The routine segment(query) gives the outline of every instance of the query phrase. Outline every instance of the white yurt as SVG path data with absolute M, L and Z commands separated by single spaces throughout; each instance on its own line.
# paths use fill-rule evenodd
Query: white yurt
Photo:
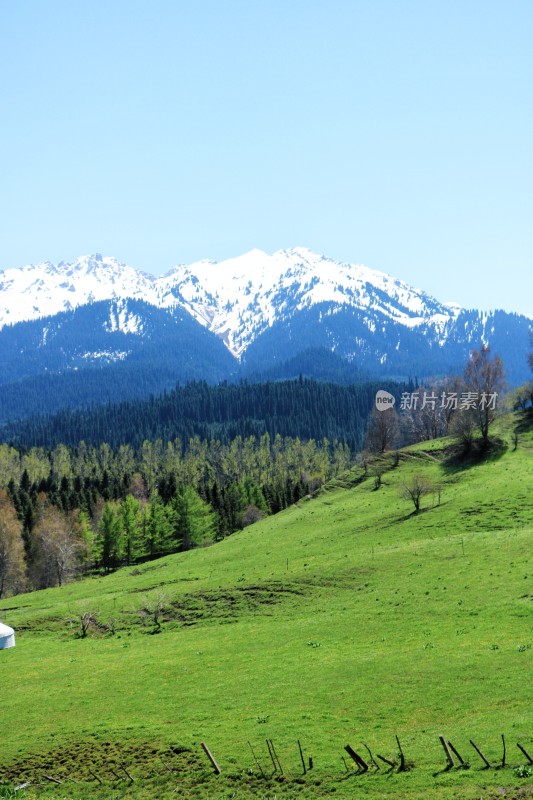
M 15 646 L 15 634 L 14 630 L 10 627 L 1 623 L 0 624 L 0 650 L 10 648 Z

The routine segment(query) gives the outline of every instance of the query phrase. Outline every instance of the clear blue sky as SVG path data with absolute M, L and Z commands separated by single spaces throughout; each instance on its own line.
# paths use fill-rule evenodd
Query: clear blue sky
M 430 291 L 440 299 L 483 308 L 499 307 L 533 314 L 533 7 L 532 1 L 302 0 L 0 0 L 0 269 L 45 260 L 60 261 L 97 250 L 159 275 L 176 264 L 207 257 L 219 260 L 256 247 L 269 251 L 301 245 L 343 260 L 366 263 Z

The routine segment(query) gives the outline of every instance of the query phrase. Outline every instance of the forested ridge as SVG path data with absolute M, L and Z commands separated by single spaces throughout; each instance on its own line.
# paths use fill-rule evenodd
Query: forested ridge
M 111 568 L 206 544 L 281 510 L 318 488 L 325 480 L 347 469 L 362 444 L 377 390 L 385 385 L 372 383 L 344 386 L 301 378 L 293 381 L 211 386 L 203 382 L 195 382 L 145 401 L 132 401 L 30 419 L 4 428 L 4 444 L 0 445 L 0 512 L 5 524 L 1 533 L 8 556 L 0 567 L 1 593 L 61 584 L 79 570 Z M 387 388 L 399 397 L 405 386 L 390 383 Z
M 264 434 L 297 437 L 304 440 L 327 438 L 345 443 L 352 449 L 361 449 L 368 419 L 377 389 L 387 389 L 399 399 L 402 391 L 411 390 L 412 386 L 387 382 L 374 382 L 344 386 L 301 378 L 296 380 L 253 384 L 223 384 L 211 386 L 204 382 L 194 382 L 146 400 L 136 400 L 79 410 L 65 410 L 53 415 L 42 415 L 4 426 L 2 439 L 23 447 L 37 446 L 51 448 L 61 443 L 75 448 L 81 441 L 96 446 L 104 441 L 115 449 L 124 443 L 138 449 L 145 440 L 180 440 L 187 443 L 193 436 L 208 441 L 228 442 L 237 437 L 260 437 Z
M 324 440 L 317 442 L 265 434 L 259 439 L 237 437 L 228 443 L 201 440 L 145 441 L 137 451 L 127 444 L 113 449 L 105 442 L 94 448 L 83 442 L 73 449 L 61 444 L 50 450 L 31 448 L 22 452 L 6 444 L 0 445 L 0 594 L 61 584 L 78 571 L 97 568 L 107 571 L 116 567 L 213 542 L 290 505 L 322 484 L 327 478 L 345 470 L 352 462 L 352 453 L 346 444 Z

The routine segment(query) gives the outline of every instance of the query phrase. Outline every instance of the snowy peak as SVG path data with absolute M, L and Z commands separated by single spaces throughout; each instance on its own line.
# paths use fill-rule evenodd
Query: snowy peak
M 370 331 L 384 317 L 406 327 L 431 326 L 442 337 L 460 311 L 459 306 L 440 303 L 424 292 L 388 275 L 363 265 L 339 262 L 301 246 L 268 254 L 258 249 L 220 262 L 205 260 L 175 267 L 164 276 L 156 278 L 109 257 L 97 253 L 56 265 L 46 262 L 0 273 L 0 326 L 51 315 L 99 300 L 141 299 L 160 308 L 183 308 L 205 327 L 219 336 L 233 355 L 240 358 L 254 340 L 277 322 L 288 320 L 296 314 L 319 304 L 328 304 L 330 314 L 343 306 L 359 310 Z M 126 324 L 117 317 L 113 325 L 123 329 Z M 129 330 L 137 330 L 136 322 L 129 322 Z
M 380 314 L 408 327 L 434 323 L 441 332 L 458 313 L 456 308 L 450 309 L 425 293 L 387 275 L 364 266 L 338 262 L 303 247 L 276 251 L 272 256 L 258 250 L 219 263 L 203 262 L 177 267 L 165 277 L 156 281 L 163 304 L 178 303 L 190 310 L 197 320 L 222 337 L 233 354 L 240 357 L 255 338 L 277 321 L 283 320 L 304 309 L 323 303 L 357 308 L 370 317 Z
M 454 303 L 443 303 L 405 282 L 364 265 L 337 261 L 300 246 L 269 254 L 257 249 L 220 262 L 205 260 L 177 266 L 158 279 L 98 252 L 56 265 L 46 262 L 0 273 L 0 354 L 4 368 L 0 380 L 17 379 L 38 371 L 81 369 L 92 364 L 147 360 L 161 366 L 170 379 L 205 377 L 205 362 L 210 365 L 206 373 L 221 380 L 236 371 L 249 376 L 273 369 L 276 375 L 285 375 L 284 362 L 300 363 L 302 372 L 312 368 L 305 351 L 331 351 L 346 363 L 372 374 L 433 376 L 462 367 L 471 349 L 487 341 L 504 359 L 512 382 L 523 382 L 531 324 L 529 318 L 497 312 L 466 311 Z
M 0 274 L 0 326 L 56 314 L 94 301 L 127 297 L 145 299 L 149 302 L 156 302 L 153 278 L 110 257 L 103 257 L 100 253 L 81 257 L 73 262 L 61 262 L 57 265 L 46 262 L 17 269 L 8 269 Z

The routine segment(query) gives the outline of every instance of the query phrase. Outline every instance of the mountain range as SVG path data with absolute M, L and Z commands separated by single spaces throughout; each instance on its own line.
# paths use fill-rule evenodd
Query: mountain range
M 442 302 L 400 280 L 365 266 L 339 262 L 300 247 L 269 254 L 256 250 L 221 262 L 203 261 L 175 267 L 162 277 L 156 277 L 98 253 L 55 265 L 48 262 L 0 272 L 0 419 L 41 410 L 146 395 L 195 378 L 209 381 L 292 377 L 301 373 L 347 383 L 364 377 L 396 379 L 419 378 L 461 371 L 471 349 L 486 342 L 503 357 L 511 385 L 524 381 L 528 375 L 526 355 L 532 318 L 502 311 L 473 310 Z

